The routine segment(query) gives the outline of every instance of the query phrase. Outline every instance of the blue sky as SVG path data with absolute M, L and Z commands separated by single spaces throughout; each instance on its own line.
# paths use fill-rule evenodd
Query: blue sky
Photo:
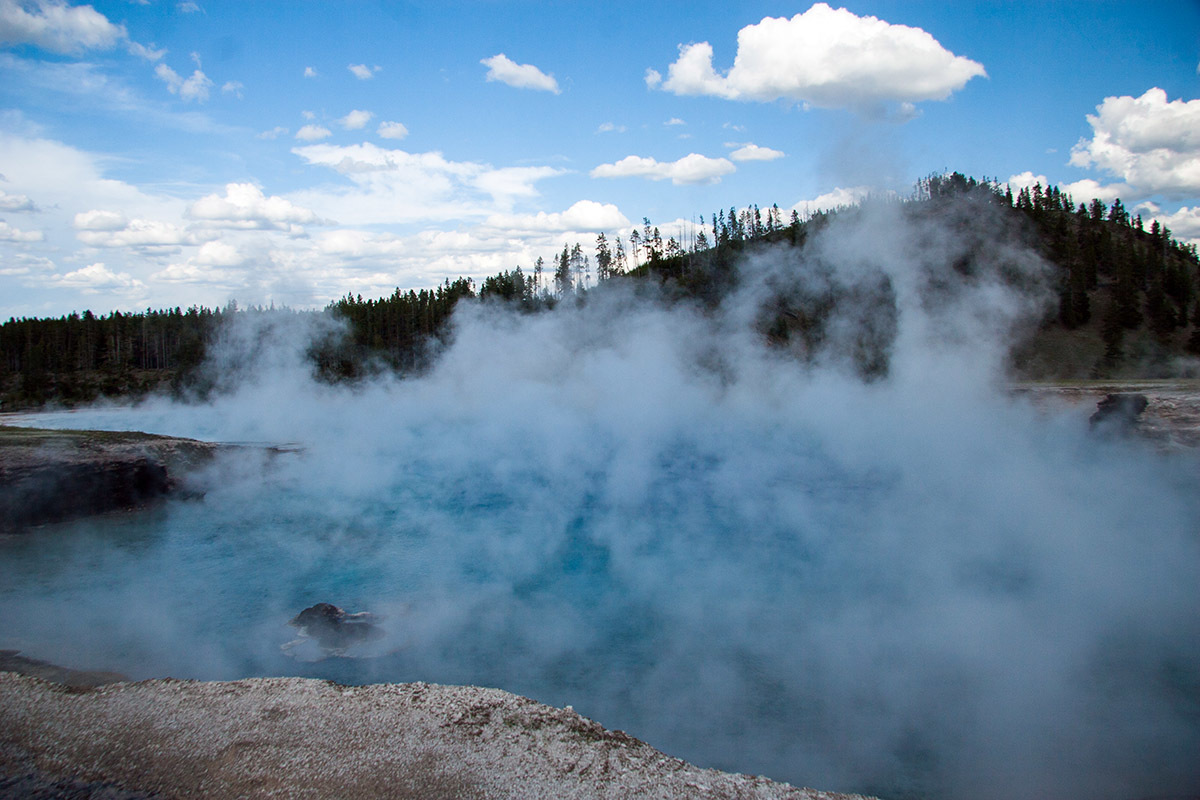
M 874 191 L 908 192 L 917 178 L 948 170 L 1020 184 L 1041 180 L 1068 187 L 1077 201 L 1117 198 L 1190 241 L 1200 241 L 1200 2 L 1036 2 L 662 3 L 604 2 L 220 2 L 0 0 L 0 317 L 255 302 L 317 307 L 347 292 L 371 296 L 524 266 L 578 240 L 589 252 L 598 232 L 623 238 L 647 216 L 669 236 L 715 210 L 757 203 L 805 212 Z

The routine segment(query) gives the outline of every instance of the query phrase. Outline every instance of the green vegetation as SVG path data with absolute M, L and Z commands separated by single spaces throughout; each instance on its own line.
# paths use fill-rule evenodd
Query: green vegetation
M 738 263 L 744 256 L 771 247 L 805 280 L 778 289 L 760 310 L 758 324 L 766 342 L 809 360 L 831 346 L 844 349 L 865 379 L 885 376 L 897 322 L 894 287 L 883 274 L 848 284 L 803 245 L 836 217 L 865 213 L 858 205 L 801 218 L 797 213 L 753 206 L 714 213 L 680 240 L 664 236 L 648 219 L 625 240 L 599 235 L 590 256 L 579 243 L 566 244 L 548 265 L 540 257 L 528 273 L 519 266 L 480 282 L 458 277 L 432 290 L 401 291 L 377 300 L 348 295 L 315 312 L 193 307 L 100 316 L 87 311 L 53 319 L 11 319 L 0 326 L 0 409 L 9 410 L 163 391 L 202 396 L 221 384 L 204 370 L 206 356 L 231 321 L 248 314 L 314 314 L 343 320 L 346 335 L 330 333 L 313 342 L 309 352 L 316 375 L 327 381 L 354 380 L 383 369 L 409 375 L 427 368 L 456 305 L 465 299 L 504 303 L 531 314 L 571 298 L 580 302 L 595 286 L 613 281 L 656 283 L 666 298 L 713 305 L 738 284 Z M 1117 200 L 1110 207 L 1098 200 L 1078 205 L 1057 187 L 1035 186 L 1013 195 L 1006 186 L 953 173 L 921 180 L 912 197 L 871 200 L 897 205 L 909 219 L 939 219 L 956 240 L 939 244 L 953 260 L 951 269 L 969 283 L 998 241 L 1022 241 L 1051 264 L 1057 303 L 1033 337 L 1013 348 L 1013 372 L 1023 378 L 1171 377 L 1181 356 L 1200 355 L 1200 267 L 1195 246 L 1182 244 L 1155 221 L 1148 229 Z M 852 314 L 850 338 L 837 339 L 831 319 Z M 1025 278 L 1015 273 L 1007 278 L 1013 284 Z

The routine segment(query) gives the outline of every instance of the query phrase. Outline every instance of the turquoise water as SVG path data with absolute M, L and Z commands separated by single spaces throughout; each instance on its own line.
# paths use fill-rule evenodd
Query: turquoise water
M 626 416 L 559 404 L 532 420 L 501 408 L 491 415 L 423 403 L 396 391 L 334 398 L 281 432 L 268 412 L 252 424 L 226 408 L 149 407 L 38 417 L 40 424 L 161 430 L 220 439 L 295 441 L 299 452 L 237 451 L 193 479 L 204 499 L 169 502 L 146 511 L 48 527 L 0 542 L 0 645 L 57 663 L 149 676 L 225 679 L 264 675 L 306 675 L 353 683 L 414 680 L 495 686 L 578 711 L 695 762 L 826 788 L 941 797 L 977 796 L 982 774 L 1007 795 L 1122 797 L 1200 787 L 1192 757 L 1200 749 L 1200 573 L 1196 460 L 1159 456 L 1133 443 L 1093 442 L 1078 418 L 1043 418 L 1012 404 L 889 421 L 895 396 L 848 398 L 873 412 L 860 427 L 834 427 L 841 410 L 825 404 L 801 415 L 771 403 L 722 401 L 679 411 L 673 423 L 631 426 Z M 386 638 L 348 656 L 296 661 L 280 649 L 297 635 L 286 620 L 316 601 L 382 614 Z

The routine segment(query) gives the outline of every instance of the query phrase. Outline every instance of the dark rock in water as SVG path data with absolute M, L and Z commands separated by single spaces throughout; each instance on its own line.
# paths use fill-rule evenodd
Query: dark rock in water
M 302 611 L 288 623 L 299 630 L 301 636 L 312 638 L 325 651 L 340 654 L 352 646 L 383 638 L 384 632 L 376 623 L 381 618 L 369 612 L 348 613 L 339 607 L 328 603 L 318 603 Z
M 1111 433 L 1128 433 L 1134 428 L 1140 416 L 1148 406 L 1148 400 L 1145 395 L 1128 393 L 1108 394 L 1097 404 L 1097 411 L 1089 418 L 1091 429 Z

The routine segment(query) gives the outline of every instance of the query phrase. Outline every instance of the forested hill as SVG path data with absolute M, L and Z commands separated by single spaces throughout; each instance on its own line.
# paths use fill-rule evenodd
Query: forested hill
M 626 240 L 601 234 L 587 246 L 568 242 L 549 264 L 540 259 L 528 270 L 518 267 L 478 283 L 462 277 L 431 290 L 401 291 L 377 300 L 348 295 L 319 311 L 190 307 L 99 316 L 89 311 L 51 319 L 12 318 L 0 326 L 0 409 L 9 410 L 163 391 L 201 396 L 222 383 L 205 365 L 206 356 L 232 320 L 256 315 L 332 317 L 344 320 L 349 334 L 319 336 L 308 350 L 315 372 L 325 380 L 352 380 L 381 368 L 409 374 L 427 367 L 432 343 L 445 334 L 449 317 L 460 300 L 479 299 L 508 303 L 529 314 L 550 308 L 568 296 L 579 300 L 609 281 L 652 281 L 665 287 L 665 296 L 715 304 L 736 284 L 741 257 L 771 245 L 794 260 L 798 280 L 763 307 L 759 322 L 765 341 L 809 359 L 829 347 L 845 347 L 866 379 L 886 376 L 895 323 L 894 291 L 886 279 L 863 285 L 843 286 L 806 255 L 805 242 L 840 216 L 863 212 L 855 206 L 809 216 L 753 207 L 715 212 L 682 241 L 664 237 L 648 220 Z M 897 204 L 904 215 L 952 220 L 960 237 L 951 270 L 967 278 L 999 236 L 1022 238 L 1054 266 L 1050 281 L 1058 299 L 1033 337 L 1013 347 L 1014 378 L 1175 377 L 1200 350 L 1200 264 L 1195 246 L 1178 243 L 1166 228 L 1130 215 L 1121 202 L 1077 204 L 1057 187 L 1033 186 L 1014 195 L 1006 186 L 953 173 L 921 180 L 911 198 L 877 201 Z M 836 339 L 844 325 L 828 325 L 847 295 L 861 308 L 849 342 Z

